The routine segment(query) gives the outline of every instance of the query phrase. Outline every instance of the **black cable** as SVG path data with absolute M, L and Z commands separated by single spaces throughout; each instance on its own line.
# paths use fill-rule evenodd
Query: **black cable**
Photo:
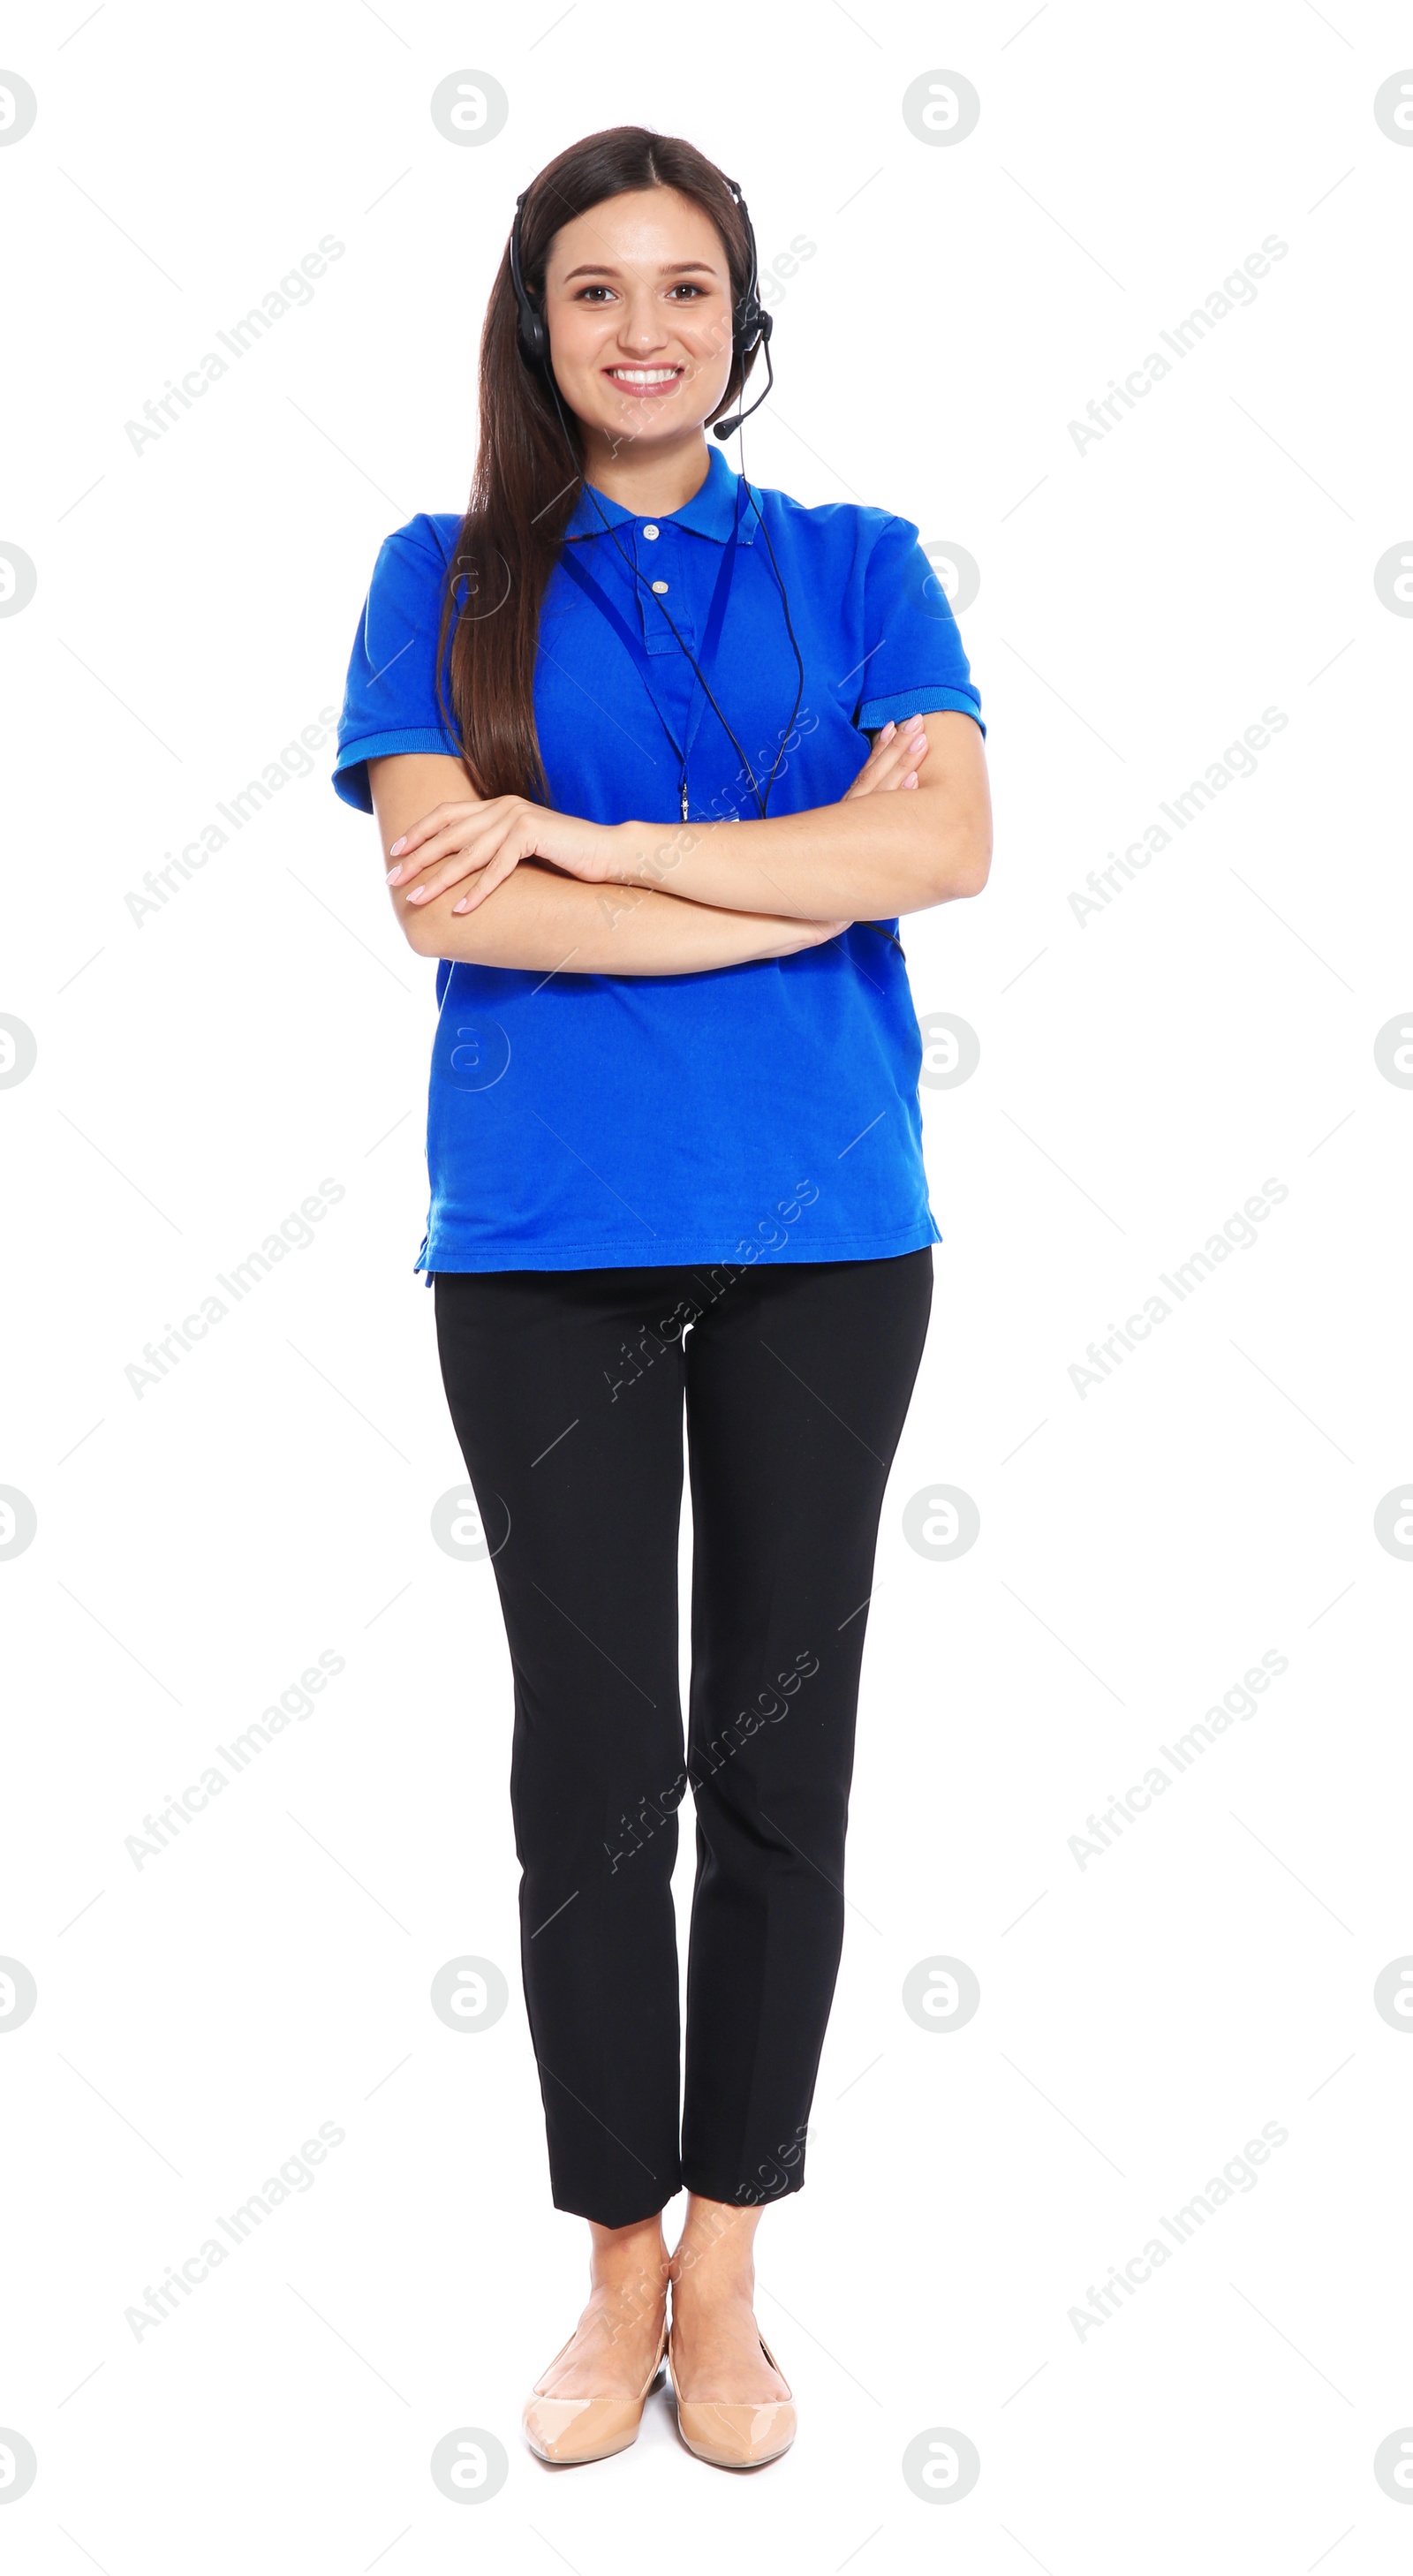
M 800 685 L 787 734 L 792 731 L 803 688 L 803 665 L 789 613 L 788 598 L 778 566 L 764 518 L 756 501 L 753 489 L 744 470 L 744 454 L 742 441 L 742 467 L 741 478 L 765 538 L 775 576 L 781 593 L 783 610 L 800 674 Z M 907 956 L 900 939 L 879 921 L 867 920 L 859 925 L 872 927 L 895 947 L 901 956 Z M 771 774 L 772 782 L 775 773 L 773 768 Z
M 713 694 L 703 672 L 650 581 L 620 543 L 614 529 L 603 512 L 594 486 L 588 481 L 579 464 L 551 368 L 546 365 L 546 376 L 565 440 L 583 490 L 590 495 L 606 532 L 637 581 L 644 586 L 665 618 L 681 652 L 688 661 L 741 764 L 762 819 L 766 818 L 768 797 L 803 695 L 804 680 L 803 665 L 789 614 L 787 598 L 767 533 L 766 541 L 777 583 L 780 589 L 787 628 L 797 664 L 799 683 L 790 719 L 762 795 L 750 763 Z M 681 764 L 685 788 L 686 759 L 654 698 L 653 705 Z M 748 483 L 746 488 L 763 530 L 764 522 Z M 730 542 L 736 543 L 736 530 L 734 525 Z
M 740 478 L 765 539 L 773 573 L 780 592 L 785 623 L 797 665 L 798 685 L 792 712 L 766 786 L 767 797 L 800 708 L 804 687 L 803 661 L 790 617 L 788 597 L 766 524 L 744 466 L 744 444 L 742 439 L 742 464 Z M 767 348 L 767 361 L 769 365 L 769 353 Z

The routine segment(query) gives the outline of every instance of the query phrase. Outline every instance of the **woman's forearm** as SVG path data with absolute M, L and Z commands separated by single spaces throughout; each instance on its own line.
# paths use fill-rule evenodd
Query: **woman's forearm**
M 972 814 L 938 815 L 930 800 L 919 796 L 871 798 L 775 817 L 705 824 L 622 826 L 623 858 L 617 882 L 626 889 L 640 884 L 694 903 L 802 918 L 823 913 L 855 919 L 893 918 L 980 891 L 990 847 Z
M 989 795 L 979 735 L 971 717 L 929 718 L 930 759 L 915 794 L 859 796 L 823 807 L 769 818 L 678 825 L 627 823 L 616 828 L 622 854 L 613 875 L 620 884 L 650 886 L 688 902 L 800 918 L 825 915 L 853 920 L 890 918 L 979 892 L 986 879 L 992 845 Z
M 700 899 L 684 903 L 648 887 L 585 883 L 526 859 L 474 912 L 458 915 L 452 909 L 460 890 L 455 887 L 418 908 L 399 903 L 409 941 L 418 953 L 443 959 L 544 973 L 638 976 L 692 974 L 763 958 L 792 954 L 838 934 L 843 921 L 765 916 L 737 906 L 718 908 Z M 660 827 L 652 827 L 657 844 L 664 838 Z

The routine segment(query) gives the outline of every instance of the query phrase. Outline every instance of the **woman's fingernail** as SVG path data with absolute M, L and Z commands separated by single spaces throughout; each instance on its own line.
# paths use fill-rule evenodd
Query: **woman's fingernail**
M 880 743 L 888 741 L 896 729 L 894 720 L 888 720 L 880 735 Z
M 458 914 L 466 912 L 469 907 L 467 899 L 462 898 L 452 908 L 453 912 Z
M 385 882 L 391 884 L 399 881 L 401 874 L 401 868 L 399 863 L 387 871 Z
M 405 847 L 406 836 L 402 836 L 390 846 L 390 856 L 397 857 Z
M 913 772 L 904 779 L 902 783 L 905 789 L 917 788 L 918 782 L 917 772 Z
M 430 890 L 422 885 L 412 888 L 408 896 L 408 902 L 416 904 L 426 900 Z

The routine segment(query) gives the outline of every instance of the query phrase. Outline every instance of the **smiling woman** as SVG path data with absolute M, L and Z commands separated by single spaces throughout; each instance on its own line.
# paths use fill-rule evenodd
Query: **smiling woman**
M 491 1551 L 516 1678 L 511 1790 L 520 1863 L 523 1979 L 544 2104 L 553 2202 L 591 2223 L 591 2302 L 525 2405 L 526 2438 L 546 2460 L 584 2462 L 628 2445 L 667 2347 L 684 2442 L 716 2466 L 757 2466 L 793 2440 L 791 2393 L 754 2321 L 752 2241 L 763 2203 L 803 2186 L 807 2123 L 842 1943 L 844 1845 L 860 1670 L 880 1506 L 926 1336 L 936 1229 L 921 1152 L 919 1033 L 897 929 L 901 916 L 980 891 L 991 853 L 980 703 L 949 607 L 909 519 L 845 502 L 809 507 L 734 472 L 704 433 L 737 429 L 748 374 L 771 335 L 742 191 L 688 142 L 625 126 L 573 145 L 524 191 L 489 301 L 481 347 L 481 438 L 467 513 L 417 516 L 379 554 L 350 665 L 335 786 L 379 824 L 395 912 L 413 950 L 439 961 L 428 1136 L 432 1208 L 417 1267 L 432 1278 L 447 1400 L 484 1520 L 509 1534 Z M 697 1827 L 682 2110 L 673 1875 L 679 1801 L 691 1784 Z M 679 1703 L 677 1578 L 685 1414 L 693 1500 L 692 1678 L 687 1742 Z M 669 2257 L 661 2213 L 685 2186 L 686 2225 Z

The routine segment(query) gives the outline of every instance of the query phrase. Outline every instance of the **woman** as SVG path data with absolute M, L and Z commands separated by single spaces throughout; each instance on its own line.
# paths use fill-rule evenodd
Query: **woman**
M 700 2457 L 731 2467 L 777 2457 L 794 2436 L 790 2391 L 755 2325 L 752 2243 L 763 2205 L 802 2186 L 807 2120 L 841 1947 L 843 1852 L 858 1682 L 879 1510 L 927 1331 L 934 1226 L 920 1153 L 919 1044 L 896 917 L 981 890 L 991 846 L 979 703 L 950 613 L 910 523 L 862 506 L 804 507 L 733 474 L 704 431 L 735 403 L 771 323 L 757 302 L 754 240 L 739 190 L 689 144 L 629 126 L 590 137 L 556 158 L 526 191 L 489 300 L 481 351 L 481 437 L 468 515 L 417 517 L 382 547 L 352 660 L 335 785 L 378 820 L 397 914 L 415 952 L 439 960 L 428 1135 L 432 1212 L 417 1266 L 430 1276 L 446 1394 L 492 1552 L 516 1682 L 511 1791 L 521 1878 L 522 1967 L 557 2206 L 589 2220 L 591 2295 L 578 2326 L 525 2405 L 526 2437 L 544 2459 L 583 2462 L 631 2443 L 666 2346 L 683 2436 Z M 690 1785 L 698 1823 L 680 2138 L 678 1965 L 670 1884 L 680 1803 Z M 684 1404 L 693 1501 L 692 1672 L 687 1746 L 679 1706 L 677 1568 Z M 875 330 L 841 331 L 841 354 L 887 370 Z M 685 2186 L 687 2219 L 669 2258 L 661 2212 Z

